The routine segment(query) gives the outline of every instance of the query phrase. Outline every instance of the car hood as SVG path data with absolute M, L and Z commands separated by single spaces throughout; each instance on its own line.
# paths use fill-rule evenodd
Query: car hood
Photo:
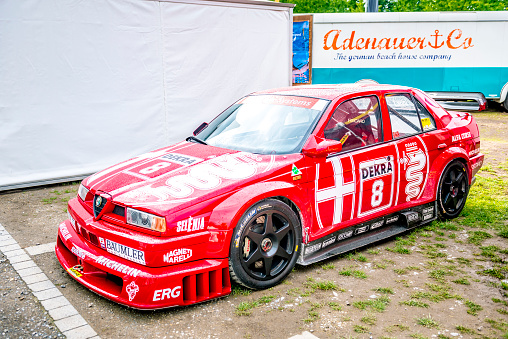
M 109 194 L 115 203 L 154 212 L 160 214 L 178 210 L 213 197 L 222 195 L 255 181 L 261 181 L 278 172 L 286 174 L 291 181 L 291 165 L 302 158 L 301 154 L 287 155 L 262 155 L 225 149 L 189 142 L 183 142 L 178 144 L 147 153 L 111 167 L 95 174 L 86 179 L 84 184 L 91 189 L 91 193 L 104 193 Z

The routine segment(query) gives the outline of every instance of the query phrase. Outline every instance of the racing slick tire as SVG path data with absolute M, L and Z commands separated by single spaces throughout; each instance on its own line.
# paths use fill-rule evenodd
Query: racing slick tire
M 465 205 L 469 190 L 469 181 L 465 165 L 460 160 L 454 160 L 448 164 L 443 173 L 439 183 L 437 200 L 438 208 L 438 215 L 440 219 L 452 219 L 457 217 L 460 213 Z
M 232 279 L 239 284 L 252 289 L 265 289 L 277 285 L 290 273 L 297 261 L 302 239 L 300 222 L 295 212 L 287 205 L 279 200 L 271 199 L 266 199 L 255 204 L 243 214 L 234 230 L 230 248 L 229 267 Z

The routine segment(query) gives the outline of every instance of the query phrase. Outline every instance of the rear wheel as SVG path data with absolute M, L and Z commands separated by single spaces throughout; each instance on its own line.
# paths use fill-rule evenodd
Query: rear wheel
M 289 206 L 279 200 L 268 199 L 255 204 L 246 211 L 235 228 L 231 243 L 229 263 L 231 276 L 236 282 L 246 287 L 254 289 L 264 289 L 272 287 L 279 283 L 290 273 L 296 262 L 301 246 L 301 228 L 296 214 Z
M 451 219 L 457 217 L 464 207 L 467 197 L 469 189 L 467 172 L 464 164 L 458 160 L 454 160 L 446 167 L 440 181 L 438 195 L 438 214 L 441 219 Z

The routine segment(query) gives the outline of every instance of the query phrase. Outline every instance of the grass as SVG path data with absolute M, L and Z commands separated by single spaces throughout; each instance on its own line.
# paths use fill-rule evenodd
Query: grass
M 461 334 L 465 334 L 474 335 L 478 333 L 476 331 L 466 327 L 462 326 L 458 325 L 460 326 L 456 326 L 456 328 Z
M 498 235 L 505 234 L 508 236 L 508 226 L 503 221 L 508 218 L 508 179 L 497 177 L 487 177 L 477 176 L 477 180 L 475 184 L 472 188 L 469 193 L 468 201 L 461 215 L 461 223 L 470 227 L 491 228 L 499 231 Z M 481 240 L 481 236 L 478 240 Z
M 308 276 L 305 286 L 314 290 L 318 290 L 329 291 L 331 290 L 344 291 L 344 289 L 339 288 L 337 284 L 335 282 L 327 280 L 323 281 L 316 281 L 312 278 Z
M 428 308 L 429 306 L 430 305 L 421 301 L 415 300 L 410 299 L 412 300 L 401 301 L 400 303 L 401 305 L 405 305 L 413 307 Z
M 479 311 L 483 310 L 483 308 L 479 305 L 469 300 L 466 300 L 465 303 L 466 307 L 468 307 L 467 313 L 475 316 L 477 315 Z
M 251 294 L 252 292 L 253 291 L 242 286 L 236 284 L 232 284 L 232 288 L 231 295 L 234 296 L 242 295 L 243 296 L 247 296 Z
M 461 278 L 459 279 L 458 279 L 451 281 L 457 284 L 466 285 L 470 285 L 470 282 L 465 278 Z
M 364 301 L 357 301 L 352 303 L 353 306 L 359 309 L 364 310 L 368 308 L 370 308 L 378 312 L 383 312 L 386 308 L 386 306 L 390 303 L 390 299 L 386 296 L 382 296 L 380 297 L 375 299 L 371 299 Z
M 388 287 L 376 287 L 378 288 L 374 288 L 373 291 L 384 294 L 394 294 L 394 292 L 392 288 Z
M 320 267 L 324 270 L 331 270 L 335 269 L 335 265 L 333 263 L 330 263 L 323 265 Z
M 347 267 L 349 268 L 343 268 L 340 272 L 339 270 L 339 275 L 346 276 L 352 276 L 356 278 L 362 279 L 366 279 L 367 278 L 367 274 L 364 272 L 360 270 L 356 270 L 351 267 Z
M 360 321 L 368 325 L 375 325 L 377 320 L 377 318 L 373 315 L 368 315 L 361 318 Z
M 360 333 L 369 333 L 370 329 L 368 327 L 360 325 L 354 325 L 354 327 L 353 328 L 355 332 Z
M 340 303 L 334 302 L 329 302 L 328 305 L 331 309 L 336 311 L 340 311 L 342 310 L 342 306 L 340 305 L 338 304 Z
M 275 297 L 275 296 L 270 295 L 268 296 L 263 296 L 259 298 L 256 300 L 248 302 L 241 302 L 236 308 L 235 313 L 239 316 L 248 316 L 252 313 L 251 310 L 263 304 L 266 304 L 272 301 Z
M 468 239 L 468 243 L 470 243 L 476 245 L 481 245 L 481 243 L 485 240 L 493 237 L 490 233 L 483 231 L 468 231 L 468 235 L 469 235 Z
M 386 326 L 384 330 L 389 333 L 398 332 L 408 331 L 410 329 L 409 326 L 402 324 L 393 324 L 395 325 Z
M 439 328 L 439 325 L 437 321 L 435 321 L 430 315 L 426 317 L 417 318 L 416 321 L 417 324 L 428 328 Z
M 322 307 L 323 305 L 319 303 L 312 303 L 310 308 L 308 311 L 308 318 L 307 318 L 303 320 L 305 323 L 309 323 L 319 319 L 319 314 L 316 310 Z

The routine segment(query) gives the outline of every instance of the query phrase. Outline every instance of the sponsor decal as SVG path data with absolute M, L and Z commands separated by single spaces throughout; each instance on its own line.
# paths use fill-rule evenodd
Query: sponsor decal
M 393 174 L 393 163 L 390 156 L 388 159 L 381 163 L 377 162 L 375 163 L 372 161 L 368 163 L 367 167 L 361 168 L 361 180 L 365 180 L 378 177 L 387 174 Z
M 293 163 L 291 172 L 292 176 L 297 176 L 302 174 L 302 173 Z
M 348 132 L 345 134 L 344 135 L 339 142 L 344 145 L 345 141 L 346 142 L 349 137 L 351 133 L 349 132 Z
M 305 248 L 305 255 L 307 255 L 313 253 L 317 251 L 322 248 L 322 243 L 320 243 L 318 244 L 312 245 Z
M 371 230 L 383 226 L 384 222 L 382 219 L 381 221 L 379 221 L 372 223 L 370 228 Z
M 421 121 L 424 132 L 426 130 L 432 129 L 433 128 L 432 123 L 430 118 L 422 118 Z
M 180 296 L 181 292 L 181 286 L 175 286 L 177 287 L 157 290 L 154 291 L 153 301 L 161 301 L 165 299 L 177 298 Z
M 239 246 L 240 237 L 243 231 L 243 230 L 249 221 L 256 212 L 256 209 L 252 209 L 244 218 L 236 235 L 235 236 L 235 247 L 238 248 Z
M 65 224 L 63 223 L 59 225 L 59 227 L 61 234 L 65 240 L 67 240 L 73 236 L 69 233 L 69 232 Z
M 477 148 L 472 150 L 468 153 L 469 157 L 470 157 L 475 155 L 479 153 L 480 152 L 480 148 Z
M 386 220 L 386 224 L 392 223 L 398 220 L 399 218 L 398 214 L 397 216 L 393 216 L 389 218 Z
M 75 245 L 72 246 L 71 252 L 78 257 L 84 260 L 89 252 L 86 251 L 80 248 Z
M 324 241 L 323 240 L 322 247 L 322 248 L 326 247 L 335 242 L 336 238 L 336 236 L 333 236 L 333 237 Z
M 326 100 L 324 100 L 306 97 L 294 97 L 274 95 L 262 95 L 258 96 L 250 96 L 243 99 L 237 103 L 253 103 L 266 104 L 279 105 L 299 107 L 320 110 L 322 110 L 324 105 L 326 104 Z
M 360 171 L 360 198 L 358 201 L 358 217 L 371 214 L 375 212 L 388 208 L 392 205 L 394 191 L 393 187 L 396 180 L 394 175 L 395 171 L 394 169 L 395 165 L 394 161 L 395 157 L 391 155 L 359 163 Z
M 429 220 L 430 219 L 433 217 L 433 214 L 426 214 L 424 215 L 423 216 L 423 221 Z
M 173 163 L 174 163 L 185 166 L 194 164 L 203 160 L 203 159 L 198 158 L 186 155 L 184 155 L 176 153 L 169 153 L 159 158 Z
M 145 265 L 145 255 L 143 251 L 132 248 L 115 242 L 105 238 L 106 246 L 106 250 L 110 253 L 119 256 L 123 258 L 140 264 Z
M 260 211 L 267 208 L 271 208 L 272 206 L 268 204 L 264 204 L 266 205 L 262 205 L 257 207 L 257 211 Z
M 68 272 L 72 275 L 78 278 L 82 276 L 82 274 L 79 270 L 74 267 L 71 267 L 67 269 L 67 273 Z
M 419 218 L 419 216 L 417 212 L 410 212 L 406 214 L 408 223 L 410 222 L 417 221 Z
M 316 164 L 315 193 L 315 204 L 316 216 L 319 228 L 326 226 L 335 225 L 341 222 L 352 219 L 352 208 L 349 208 L 350 204 L 354 205 L 355 184 L 354 171 L 354 163 L 350 157 L 346 158 L 332 157 L 326 161 L 325 165 Z M 324 188 L 320 188 L 320 177 L 326 178 L 331 174 L 329 170 L 330 164 L 333 171 L 334 185 Z M 328 201 L 333 201 L 333 209 L 325 208 L 320 208 L 320 204 L 325 207 Z
M 161 200 L 169 200 L 172 198 L 186 198 L 192 195 L 195 189 L 202 190 L 211 190 L 221 185 L 223 179 L 232 180 L 239 180 L 248 178 L 255 174 L 257 170 L 257 165 L 254 160 L 250 158 L 243 153 L 237 153 L 232 155 L 228 154 L 197 164 L 190 168 L 187 174 L 177 175 L 166 180 L 165 185 L 156 187 L 148 187 L 140 188 L 141 192 L 157 196 Z
M 476 170 L 476 169 L 481 167 L 483 163 L 483 160 L 479 160 L 481 161 L 478 161 L 471 166 L 472 170 Z
M 128 275 L 133 277 L 137 277 L 141 272 L 141 270 L 133 268 L 115 261 L 107 258 L 103 256 L 98 256 L 95 261 L 96 263 L 108 268 L 116 271 L 120 273 Z
M 429 208 L 424 208 L 422 211 L 423 215 L 424 214 L 432 213 L 434 211 L 434 207 L 427 207 Z
M 135 297 L 139 289 L 138 285 L 133 281 L 131 283 L 126 286 L 126 291 L 128 295 L 129 299 L 129 301 L 132 301 Z
M 342 233 L 337 236 L 337 241 L 339 241 L 349 238 L 353 235 L 353 230 L 352 230 L 350 231 L 349 231 Z
M 204 219 L 204 217 L 198 218 L 193 218 L 192 216 L 187 219 L 183 220 L 177 222 L 177 232 L 190 232 L 194 231 L 203 230 L 205 226 Z
M 423 169 L 425 168 L 427 161 L 427 157 L 425 153 L 419 148 L 416 142 L 413 142 L 405 144 L 406 149 L 403 153 L 403 156 L 401 160 L 404 164 L 404 169 L 406 170 L 405 175 L 406 180 L 408 181 L 405 188 L 406 197 L 406 201 L 410 201 L 411 199 L 419 196 L 421 190 L 420 186 L 422 183 L 424 178 Z
M 465 133 L 454 135 L 452 137 L 452 142 L 454 142 L 471 138 L 472 137 L 470 132 L 465 132 Z
M 68 218 L 73 226 L 76 227 L 76 222 L 74 218 L 72 216 L 68 210 L 67 212 Z
M 192 257 L 192 251 L 191 249 L 183 248 L 179 248 L 181 249 L 176 249 L 164 254 L 163 259 L 164 262 L 169 263 L 177 263 L 182 262 Z
M 359 234 L 366 232 L 369 228 L 369 225 L 365 225 L 367 226 L 363 226 L 356 229 L 355 232 L 356 235 Z

